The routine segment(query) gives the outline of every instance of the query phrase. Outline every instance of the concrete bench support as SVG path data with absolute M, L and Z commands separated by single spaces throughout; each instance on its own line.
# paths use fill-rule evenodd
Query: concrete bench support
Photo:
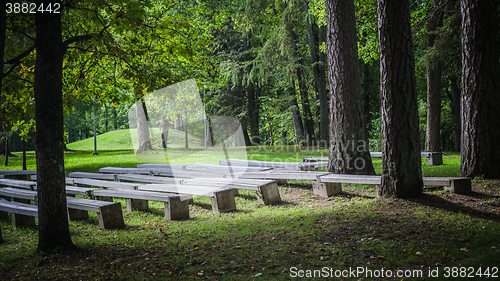
M 126 200 L 125 198 L 126 204 L 126 211 L 130 212 L 133 210 L 145 211 L 149 210 L 148 202 L 147 200 L 135 199 L 127 198 Z
M 273 183 L 262 186 L 260 186 L 256 193 L 258 202 L 261 204 L 268 205 L 281 202 L 281 198 L 280 196 L 278 187 L 276 183 L 275 182 Z
M 117 204 L 111 204 L 106 206 L 100 207 L 100 211 L 98 212 L 97 213 L 99 225 L 102 228 L 108 229 L 111 228 L 121 228 L 125 226 L 124 222 L 120 203 L 115 203 Z
M 319 181 L 315 181 L 312 183 L 313 189 L 313 193 L 320 196 L 325 197 L 329 197 L 339 193 L 342 191 L 342 184 L 340 183 L 322 183 L 318 180 Z
M 170 198 L 169 202 L 165 202 L 165 208 L 164 206 L 165 214 L 165 218 L 168 220 L 178 220 L 189 219 L 189 200 L 182 199 L 181 197 L 174 197 Z
M 68 208 L 68 219 L 71 220 L 84 220 L 88 219 L 89 215 L 88 216 L 88 211 L 76 209 Z
M 442 153 L 440 152 L 430 152 L 428 156 L 426 158 L 426 165 L 429 166 L 434 166 L 441 165 L 443 164 L 443 160 Z
M 13 228 L 20 227 L 36 227 L 35 217 L 33 216 L 18 214 L 12 213 L 11 216 L 11 224 Z
M 469 194 L 471 191 L 471 179 L 469 178 L 458 178 L 456 179 L 451 179 L 451 185 L 449 186 L 445 186 L 445 190 L 449 190 L 454 193 L 461 194 Z
M 212 208 L 215 213 L 223 212 L 234 211 L 236 210 L 236 206 L 234 194 L 234 190 L 232 189 L 228 189 L 226 190 L 225 190 L 214 192 L 214 196 L 211 198 L 212 204 Z

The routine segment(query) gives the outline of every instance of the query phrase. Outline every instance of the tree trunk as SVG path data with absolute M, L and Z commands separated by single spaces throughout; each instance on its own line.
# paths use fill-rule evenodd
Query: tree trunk
M 163 148 L 167 148 L 168 138 L 169 128 L 170 122 L 166 119 L 165 118 L 162 122 L 161 133 L 162 142 L 162 146 Z
M 23 170 L 27 170 L 26 155 L 26 141 L 24 140 L 22 140 L 22 162 Z M 62 149 L 65 149 L 65 145 L 64 148 Z
M 328 147 L 329 137 L 329 127 L 328 104 L 326 90 L 325 56 L 325 54 L 319 51 L 319 45 L 323 42 L 325 37 L 325 27 L 318 28 L 316 23 L 313 23 L 307 18 L 307 27 L 312 70 L 315 82 L 316 93 L 317 93 L 319 100 L 320 126 L 320 146 L 324 147 Z M 304 6 L 306 13 L 309 9 L 308 0 L 303 0 Z M 314 32 L 318 30 L 318 35 Z
M 452 104 L 452 119 L 454 139 L 454 149 L 456 152 L 460 152 L 461 136 L 461 120 L 460 103 L 461 97 L 460 99 L 459 77 L 456 75 L 450 75 L 450 81 L 451 97 L 450 97 Z
M 440 135 L 441 123 L 441 75 L 440 56 L 434 51 L 435 55 L 430 55 L 427 62 L 427 121 L 425 145 L 425 151 L 434 152 L 442 152 Z M 432 6 L 429 12 L 429 17 L 427 27 L 427 46 L 428 50 L 434 46 L 437 36 L 434 32 L 442 25 L 443 17 L 442 9 L 439 8 L 440 4 L 440 0 L 432 0 Z
M 58 249 L 66 250 L 76 248 L 71 240 L 69 229 L 65 188 L 64 151 L 64 135 L 62 89 L 63 45 L 62 41 L 61 14 L 53 13 L 35 13 L 36 46 L 37 54 L 35 67 L 34 88 L 36 109 L 35 109 L 37 129 L 36 136 L 37 191 L 38 207 L 38 224 L 39 236 L 37 253 L 48 253 Z M 37 6 L 41 4 L 57 3 L 61 4 L 60 1 L 36 1 Z
M 299 144 L 302 138 L 303 134 L 303 130 L 302 119 L 299 110 L 298 104 L 295 93 L 295 87 L 292 86 L 292 91 L 288 90 L 289 94 L 291 95 L 291 99 L 289 102 L 290 107 L 294 126 L 294 129 L 296 137 L 295 144 Z
M 8 162 L 10 153 L 9 144 L 9 139 L 8 132 L 5 138 L 4 145 L 5 143 L 5 150 L 4 148 L 5 154 L 5 158 L 4 165 L 7 166 L 8 166 Z
M 353 0 L 326 0 L 327 28 L 327 42 L 326 46 L 329 70 L 328 74 L 331 93 L 330 98 L 330 139 L 331 143 L 329 157 L 328 171 L 340 174 L 362 174 L 371 175 L 375 174 L 369 151 L 368 133 L 364 122 L 358 64 L 358 58 L 357 37 L 355 23 L 355 9 Z
M 114 130 L 118 130 L 118 126 L 117 117 L 116 107 L 114 105 L 113 107 L 113 116 Z
M 146 105 L 142 99 L 135 103 L 136 107 L 137 129 L 139 147 L 137 152 L 144 152 L 152 149 L 151 141 L 150 137 L 148 121 Z
M 251 82 L 246 88 L 248 103 L 248 115 L 250 134 L 251 143 L 254 145 L 260 145 L 259 128 L 259 122 L 260 118 L 259 111 L 259 100 L 258 102 L 259 91 L 258 87 Z
M 421 164 L 418 110 L 414 56 L 410 20 L 409 1 L 378 0 L 378 24 L 380 55 L 380 70 L 382 125 L 382 181 L 378 193 L 379 197 L 392 197 L 405 198 L 421 196 L 423 190 Z
M 184 121 L 183 123 L 185 138 L 185 148 L 187 149 L 189 148 L 188 143 L 188 117 L 186 114 L 186 116 L 183 121 Z
M 462 28 L 462 78 L 461 85 L 462 97 L 461 101 L 462 117 L 461 164 L 461 177 L 472 177 L 483 176 L 487 178 L 500 177 L 500 150 L 497 146 L 500 142 L 500 74 L 498 28 L 497 12 L 498 4 L 497 0 L 461 0 Z
M 300 96 L 301 96 L 302 109 L 304 120 L 304 126 L 306 135 L 305 136 L 306 144 L 310 145 L 315 141 L 314 132 L 314 123 L 313 123 L 308 94 L 305 83 L 302 71 L 301 69 L 297 69 L 297 75 L 299 87 Z

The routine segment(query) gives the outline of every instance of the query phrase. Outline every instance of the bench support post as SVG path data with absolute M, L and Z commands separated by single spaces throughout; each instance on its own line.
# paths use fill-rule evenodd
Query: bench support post
M 427 158 L 426 156 L 426 165 L 429 166 L 433 166 L 442 165 L 443 163 L 442 153 L 440 152 L 430 152 L 430 154 Z
M 217 191 L 219 192 L 214 192 L 214 196 L 211 199 L 213 212 L 217 213 L 222 212 L 234 211 L 236 210 L 236 206 L 234 194 L 234 190 L 232 189 L 226 189 L 228 190 Z
M 99 227 L 107 229 L 112 228 L 120 228 L 125 226 L 122 213 L 121 204 L 117 202 L 117 203 L 101 207 L 99 212 L 97 214 L 99 223 Z
M 8 212 L 0 211 L 0 219 L 8 219 L 9 217 Z
M 135 199 L 125 199 L 126 203 L 126 210 L 127 212 L 131 212 L 133 210 L 145 211 L 149 210 L 148 203 L 148 201 L 147 200 Z
M 275 179 L 276 183 L 279 185 L 286 185 L 287 183 L 287 179 Z
M 113 202 L 113 197 L 100 196 L 96 196 L 96 200 L 102 201 Z
M 451 179 L 451 184 L 449 187 L 445 187 L 445 190 L 449 190 L 454 193 L 461 194 L 467 194 L 471 192 L 471 179 L 469 178 L 458 178 L 456 179 Z
M 329 197 L 339 193 L 342 191 L 342 187 L 341 183 L 322 183 L 319 176 L 318 176 L 317 180 L 312 182 L 313 192 L 315 194 L 324 197 Z
M 259 203 L 264 205 L 268 205 L 281 202 L 281 200 L 277 184 L 274 182 L 275 183 L 268 184 L 264 186 L 261 186 L 257 192 L 256 191 L 257 199 Z
M 68 219 L 71 220 L 84 220 L 88 219 L 88 211 L 76 209 L 68 208 Z
M 13 228 L 20 227 L 36 227 L 35 217 L 34 216 L 30 216 L 12 213 L 11 216 L 11 224 Z
M 165 208 L 164 206 L 165 215 L 165 219 L 170 220 L 176 220 L 189 219 L 189 200 L 184 198 L 178 197 L 174 197 L 170 198 L 169 202 L 165 202 Z

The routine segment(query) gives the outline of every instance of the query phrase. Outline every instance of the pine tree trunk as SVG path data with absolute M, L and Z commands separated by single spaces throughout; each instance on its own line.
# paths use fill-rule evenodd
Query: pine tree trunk
M 118 130 L 118 126 L 117 117 L 116 107 L 114 105 L 113 107 L 113 116 L 114 130 Z
M 51 13 L 35 13 L 36 44 L 37 54 L 35 68 L 34 87 L 36 110 L 36 122 L 37 126 L 36 141 L 37 187 L 38 211 L 38 222 L 39 236 L 37 253 L 50 253 L 57 249 L 74 249 L 75 247 L 71 240 L 69 229 L 65 189 L 64 154 L 64 141 L 62 86 L 63 49 L 62 39 L 61 14 Z M 53 0 L 49 1 L 36 1 L 37 5 L 58 2 Z
M 456 75 L 450 75 L 450 87 L 452 107 L 452 119 L 454 139 L 454 149 L 456 152 L 460 152 L 461 136 L 461 119 L 460 104 L 461 96 L 460 98 L 459 77 Z
M 434 152 L 442 152 L 440 135 L 441 123 L 441 78 L 440 55 L 434 55 L 429 58 L 427 64 L 427 121 L 425 145 L 425 151 Z M 440 0 L 432 0 L 432 6 L 429 12 L 430 13 L 427 28 L 427 49 L 434 47 L 437 36 L 434 32 L 442 25 L 443 15 L 442 10 L 439 8 Z
M 185 141 L 185 148 L 187 149 L 189 148 L 188 141 L 188 117 L 186 114 L 186 116 L 183 123 L 184 123 L 184 127 Z
M 307 23 L 309 46 L 311 61 L 313 76 L 314 76 L 316 92 L 318 96 L 319 100 L 320 126 L 320 141 L 319 146 L 328 147 L 329 137 L 329 127 L 328 104 L 326 90 L 325 56 L 322 52 L 319 51 L 319 45 L 324 42 L 325 32 L 325 28 L 323 25 L 319 30 L 315 22 L 312 23 L 308 18 Z M 306 13 L 309 9 L 308 0 L 303 0 L 304 6 Z
M 300 96 L 301 96 L 302 109 L 304 120 L 305 136 L 306 144 L 310 145 L 314 142 L 315 138 L 314 133 L 314 123 L 313 123 L 308 94 L 305 83 L 302 71 L 303 70 L 297 69 L 297 75 L 299 87 Z
M 148 120 L 146 106 L 143 100 L 140 100 L 135 103 L 136 107 L 137 129 L 138 138 L 138 142 L 139 146 L 137 152 L 143 152 L 147 151 L 152 150 L 152 148 L 149 130 Z
M 418 109 L 414 57 L 412 42 L 409 5 L 409 1 L 378 0 L 378 23 L 380 54 L 381 101 L 382 121 L 382 182 L 377 194 L 381 197 L 392 197 L 405 198 L 421 196 L 423 190 L 421 165 Z
M 364 122 L 358 64 L 358 54 L 354 4 L 353 0 L 326 0 L 327 26 L 327 42 L 326 46 L 329 70 L 328 74 L 331 94 L 330 99 L 330 141 L 331 141 L 328 170 L 333 173 L 344 174 L 361 174 L 370 175 L 375 174 L 369 151 L 369 144 L 367 130 Z
M 462 117 L 461 166 L 461 176 L 468 177 L 483 176 L 487 178 L 500 177 L 500 150 L 497 146 L 500 142 L 500 75 L 498 25 L 498 0 L 461 0 L 462 28 L 462 78 L 461 85 L 462 97 L 461 101 Z
M 292 90 L 288 90 L 289 94 L 291 95 L 291 99 L 289 102 L 290 107 L 294 126 L 294 129 L 296 137 L 295 144 L 299 144 L 302 139 L 303 134 L 304 134 L 301 115 L 299 109 L 297 100 L 295 94 L 295 87 L 292 87 Z
M 251 137 L 250 137 L 252 145 L 260 145 L 259 128 L 259 123 L 260 119 L 259 110 L 259 101 L 258 103 L 259 90 L 257 86 L 252 83 L 247 86 L 248 111 L 248 116 L 250 132 Z

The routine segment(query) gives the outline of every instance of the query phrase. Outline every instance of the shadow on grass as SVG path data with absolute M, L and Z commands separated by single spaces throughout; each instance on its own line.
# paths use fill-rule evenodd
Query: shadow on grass
M 424 194 L 418 198 L 409 199 L 409 200 L 422 205 L 434 208 L 436 208 L 448 211 L 455 213 L 465 213 L 477 218 L 489 219 L 500 223 L 500 216 L 496 214 L 488 212 L 477 210 L 468 206 L 465 206 L 461 204 L 454 203 L 443 198 L 439 196 L 431 194 Z M 481 193 L 474 192 L 470 195 L 473 197 L 478 196 L 475 198 L 486 198 L 490 197 L 492 198 L 495 196 L 491 196 Z

